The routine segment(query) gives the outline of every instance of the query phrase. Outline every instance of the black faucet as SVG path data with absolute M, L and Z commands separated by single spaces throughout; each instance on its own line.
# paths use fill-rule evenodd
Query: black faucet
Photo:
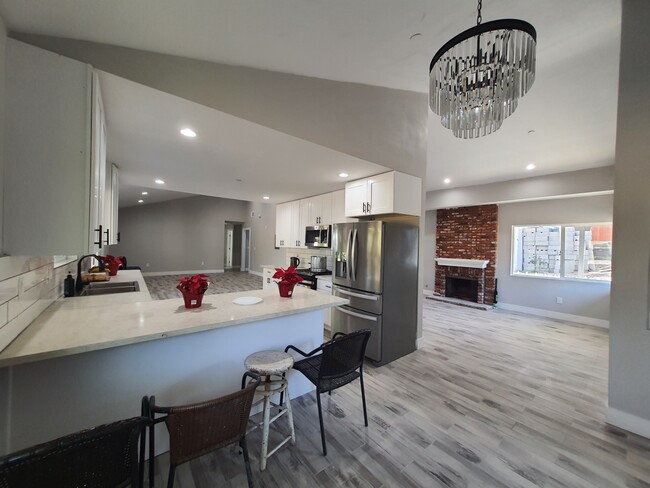
M 81 279 L 81 268 L 82 262 L 85 258 L 92 257 L 96 258 L 99 263 L 99 270 L 104 272 L 105 268 L 102 261 L 102 257 L 94 254 L 90 254 L 88 255 L 84 255 L 79 258 L 77 264 L 77 275 L 75 285 L 76 294 L 79 294 L 83 288 L 83 283 Z

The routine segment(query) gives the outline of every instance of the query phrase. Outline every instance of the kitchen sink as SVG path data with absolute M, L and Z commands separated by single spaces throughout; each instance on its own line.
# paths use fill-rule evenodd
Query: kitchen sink
M 121 293 L 134 292 L 140 291 L 138 281 L 131 281 L 129 282 L 92 282 L 84 286 L 84 287 L 79 296 L 91 296 Z

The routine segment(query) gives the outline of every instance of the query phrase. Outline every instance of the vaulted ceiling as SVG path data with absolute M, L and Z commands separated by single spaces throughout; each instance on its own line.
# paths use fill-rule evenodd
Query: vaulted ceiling
M 0 13 L 10 31 L 85 40 L 214 62 L 425 93 L 428 89 L 428 67 L 432 54 L 448 39 L 476 23 L 476 5 L 473 1 L 443 0 L 329 0 L 186 0 L 182 2 L 167 0 L 84 0 L 0 0 Z M 426 190 L 445 188 L 443 178 L 451 178 L 450 186 L 464 186 L 609 165 L 614 161 L 621 5 L 619 0 L 549 0 L 542 2 L 514 0 L 489 0 L 483 3 L 483 21 L 518 17 L 535 25 L 538 34 L 537 75 L 533 88 L 498 132 L 477 140 L 458 140 L 442 127 L 429 111 Z M 322 160 L 336 161 L 336 167 L 358 167 L 360 173 L 384 169 L 374 161 L 368 161 L 239 120 L 210 109 L 140 87 L 110 75 L 102 75 L 109 126 L 109 157 L 125 168 L 134 161 L 161 162 L 183 158 L 186 182 L 175 189 L 190 193 L 211 194 L 203 187 L 200 169 L 203 155 L 218 153 L 224 167 L 246 167 L 247 177 L 259 199 L 278 174 L 286 175 L 297 161 L 314 160 L 314 167 L 294 176 L 297 184 L 327 177 L 317 171 Z M 222 129 L 223 138 L 205 146 L 174 137 L 160 136 L 164 117 L 178 112 Z M 256 152 L 243 143 L 251 133 L 267 142 Z M 530 173 L 523 168 L 531 162 L 537 167 Z M 196 166 L 198 177 L 191 181 L 191 168 Z M 261 155 L 274 155 L 261 164 Z

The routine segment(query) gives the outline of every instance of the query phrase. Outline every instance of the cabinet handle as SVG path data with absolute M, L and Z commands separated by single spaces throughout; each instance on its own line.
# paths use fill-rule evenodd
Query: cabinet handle
M 371 211 L 371 205 L 368 201 L 367 206 L 367 212 L 370 213 Z
M 102 247 L 102 239 L 103 229 L 101 223 L 98 228 L 94 229 L 95 232 L 98 232 L 98 241 L 95 241 L 94 244 L 99 246 L 99 249 L 103 248 Z
M 103 232 L 106 236 L 105 244 L 108 246 L 109 244 L 109 236 L 110 232 L 108 228 Z
M 366 211 L 366 204 L 367 203 L 363 202 L 363 212 L 365 215 Z
M 120 232 L 117 232 L 117 242 L 119 243 L 121 238 L 120 236 Z

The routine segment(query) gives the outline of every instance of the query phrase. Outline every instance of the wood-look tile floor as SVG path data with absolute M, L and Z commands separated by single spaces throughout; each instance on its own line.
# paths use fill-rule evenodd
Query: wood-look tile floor
M 381 368 L 367 367 L 365 375 L 370 426 L 364 428 L 358 382 L 322 396 L 328 444 L 328 457 L 321 454 L 315 394 L 292 400 L 298 445 L 285 447 L 269 459 L 266 471 L 258 471 L 259 432 L 248 435 L 255 483 L 257 487 L 565 487 L 588 488 L 615 487 L 650 488 L 650 440 L 609 426 L 604 421 L 607 397 L 608 331 L 576 324 L 498 311 L 483 311 L 425 300 L 422 349 Z M 178 468 L 175 487 L 186 488 L 247 486 L 242 457 L 229 449 L 222 449 Z M 156 487 L 166 486 L 167 455 L 157 458 Z

